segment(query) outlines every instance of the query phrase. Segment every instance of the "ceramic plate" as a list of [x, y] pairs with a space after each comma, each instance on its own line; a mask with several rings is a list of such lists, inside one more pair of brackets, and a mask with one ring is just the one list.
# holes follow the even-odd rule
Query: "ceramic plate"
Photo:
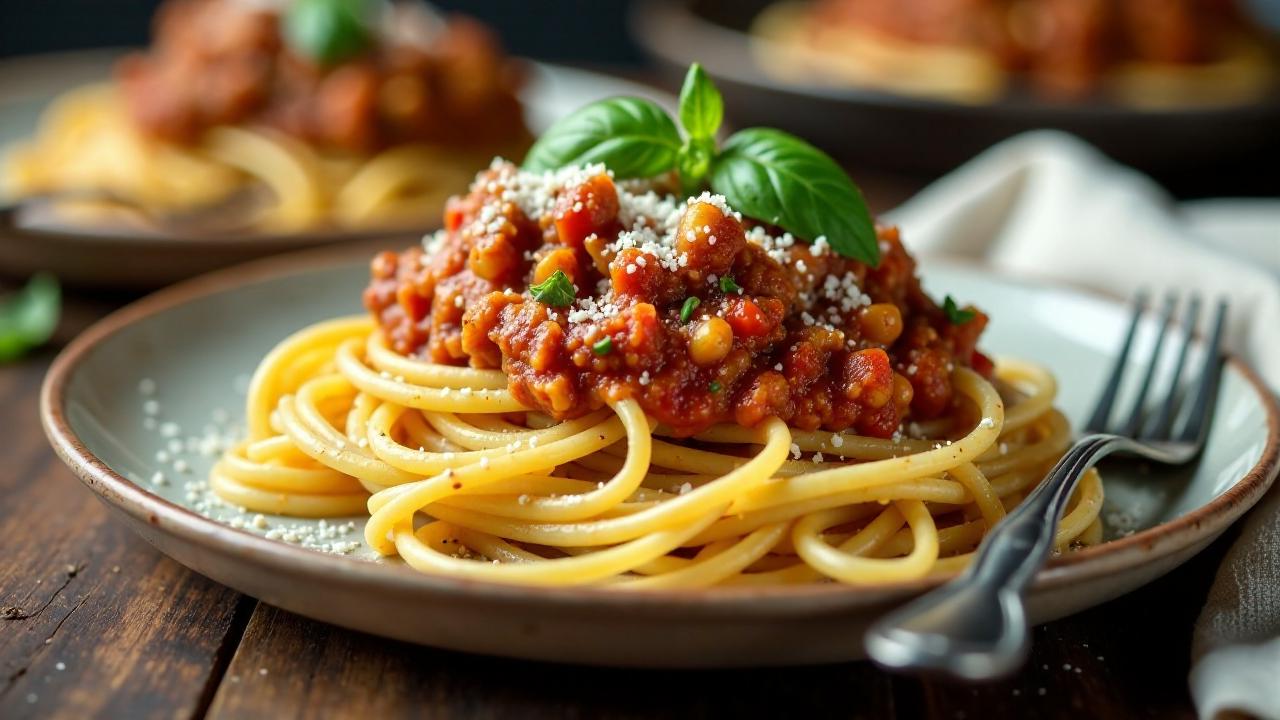
[[[283, 337], [317, 320], [358, 312], [370, 249], [299, 253], [222, 271], [160, 292], [119, 311], [80, 336], [56, 360], [43, 386], [42, 421], [56, 451], [82, 480], [157, 548], [202, 574], [270, 603], [310, 617], [389, 637], [452, 649], [533, 659], [633, 666], [710, 666], [799, 664], [847, 660], [861, 656], [861, 634], [870, 620], [933, 584], [917, 581], [868, 591], [831, 584], [795, 588], [674, 591], [628, 594], [600, 589], [532, 589], [424, 576], [395, 561], [377, 561], [361, 543], [361, 518], [335, 518], [319, 524], [269, 516], [258, 519], [212, 502], [203, 481], [221, 441], [235, 434], [248, 377], [262, 356]], [[1174, 476], [1105, 467], [1107, 543], [1057, 557], [1039, 574], [1030, 599], [1030, 616], [1039, 624], [1107, 601], [1159, 577], [1202, 549], [1259, 499], [1276, 474], [1279, 422], [1274, 402], [1251, 371], [1233, 360], [1225, 372], [1215, 425], [1203, 460], [1195, 470]], [[1052, 367], [1062, 387], [1058, 404], [1078, 423], [1091, 404], [1128, 319], [1124, 306], [1078, 292], [1003, 278], [973, 267], [926, 261], [922, 269], [928, 289], [973, 301], [993, 315], [983, 346], [991, 352], [1032, 358]], [[1154, 326], [1138, 339], [1149, 348]]]
[[[29, 227], [25, 220], [39, 214], [21, 211], [21, 207], [5, 207], [5, 199], [0, 195], [0, 273], [22, 277], [41, 270], [54, 272], [65, 284], [100, 287], [153, 288], [239, 262], [306, 247], [347, 242], [376, 235], [387, 238], [420, 236], [427, 228], [405, 231], [314, 232], [284, 235], [206, 235], [178, 236], [132, 233], [106, 227], [68, 230], [60, 226]], [[80, 85], [101, 80], [122, 50], [102, 50], [28, 57], [0, 62], [0, 157], [6, 147], [31, 135], [42, 109], [59, 94]], [[528, 125], [536, 136], [567, 112], [606, 96], [635, 95], [649, 98], [672, 109], [677, 105], [675, 98], [648, 87], [591, 72], [547, 64], [527, 63], [528, 80], [521, 94]], [[130, 263], [119, 262], [120, 257], [129, 257]]]

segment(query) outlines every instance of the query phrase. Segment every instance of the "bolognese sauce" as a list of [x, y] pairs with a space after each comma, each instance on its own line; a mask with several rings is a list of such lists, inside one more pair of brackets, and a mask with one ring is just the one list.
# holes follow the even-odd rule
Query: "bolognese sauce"
[[[971, 308], [955, 319], [923, 292], [896, 227], [877, 227], [881, 261], [874, 267], [836, 254], [823, 237], [805, 243], [771, 226], [741, 216], [716, 194], [682, 199], [654, 182], [615, 181], [602, 165], [535, 175], [498, 161], [476, 179], [469, 195], [450, 200], [443, 229], [422, 246], [376, 256], [364, 300], [394, 351], [434, 362], [503, 370], [517, 399], [558, 419], [577, 417], [622, 398], [635, 398], [649, 415], [679, 435], [692, 435], [720, 421], [752, 426], [773, 415], [800, 429], [852, 430], [865, 435], [890, 438], [908, 421], [937, 418], [953, 406], [952, 370], [960, 365], [990, 376], [992, 363], [975, 348], [987, 316]], [[535, 299], [543, 288], [558, 281], [567, 294], [562, 299]]]
[[506, 147], [527, 137], [517, 93], [520, 83], [520, 69], [504, 55], [496, 36], [478, 22], [461, 16], [441, 18], [419, 4], [391, 3], [368, 48], [337, 63], [324, 63], [296, 51], [284, 38], [281, 14], [269, 4], [226, 0], [168, 0], [157, 13], [151, 49], [122, 58], [116, 73], [133, 121], [148, 134], [171, 142], [194, 143], [213, 126], [249, 124], [265, 126], [324, 149], [360, 153], [412, 142], [446, 143], [460, 147]]

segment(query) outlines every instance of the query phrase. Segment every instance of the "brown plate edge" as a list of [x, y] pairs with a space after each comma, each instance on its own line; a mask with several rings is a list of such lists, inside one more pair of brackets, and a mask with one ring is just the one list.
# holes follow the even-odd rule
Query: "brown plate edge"
[[[215, 538], [230, 550], [286, 570], [345, 577], [354, 582], [370, 582], [405, 593], [425, 592], [478, 595], [497, 602], [527, 603], [535, 600], [557, 605], [656, 610], [672, 606], [710, 616], [722, 616], [727, 610], [739, 617], [771, 617], [784, 609], [769, 600], [798, 602], [786, 609], [798, 612], [842, 611], [879, 605], [887, 601], [919, 593], [943, 582], [945, 577], [893, 583], [871, 589], [853, 588], [833, 583], [789, 588], [724, 588], [713, 591], [665, 590], [625, 593], [590, 587], [564, 588], [529, 588], [515, 585], [426, 575], [401, 565], [366, 562], [307, 550], [235, 529], [152, 494], [112, 470], [81, 443], [64, 416], [67, 383], [78, 365], [97, 345], [132, 324], [184, 303], [258, 281], [349, 262], [368, 255], [365, 247], [323, 247], [248, 262], [199, 276], [146, 296], [102, 318], [67, 345], [54, 360], [40, 388], [41, 424], [56, 453], [88, 487], [115, 509], [195, 543]], [[1259, 500], [1280, 471], [1280, 413], [1274, 397], [1251, 367], [1230, 353], [1227, 358], [1259, 395], [1267, 416], [1267, 442], [1259, 461], [1238, 481], [1208, 504], [1167, 522], [1109, 542], [1057, 556], [1038, 574], [1032, 590], [1049, 590], [1115, 572], [1158, 549], [1176, 552], [1223, 531]]]

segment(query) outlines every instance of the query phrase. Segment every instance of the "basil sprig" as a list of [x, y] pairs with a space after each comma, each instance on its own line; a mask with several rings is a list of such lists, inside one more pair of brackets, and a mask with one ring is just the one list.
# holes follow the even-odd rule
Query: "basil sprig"
[[34, 276], [22, 290], [0, 301], [0, 362], [7, 362], [16, 359], [49, 340], [57, 326], [61, 306], [59, 283], [50, 275], [42, 273]]
[[283, 36], [292, 49], [300, 55], [326, 66], [337, 64], [364, 51], [373, 43], [373, 27], [379, 7], [378, 0], [293, 0], [283, 17]]
[[681, 91], [679, 103], [679, 114], [681, 124], [690, 138], [700, 139], [707, 138], [713, 139], [723, 120], [724, 113], [722, 96], [709, 77], [698, 63], [694, 63], [689, 69]]
[[690, 68], [681, 91], [679, 107], [680, 122], [689, 138], [681, 147], [677, 159], [677, 169], [682, 181], [683, 189], [689, 194], [695, 193], [710, 170], [716, 154], [715, 136], [723, 120], [723, 100], [718, 90], [696, 62]]
[[872, 219], [859, 189], [832, 158], [800, 138], [772, 128], [750, 128], [732, 134], [720, 148], [714, 138], [724, 118], [722, 95], [697, 62], [688, 70], [680, 96], [679, 115], [684, 137], [663, 108], [645, 99], [628, 97], [613, 98], [585, 106], [553, 125], [533, 146], [523, 165], [530, 171], [544, 171], [590, 163], [605, 163], [618, 178], [647, 178], [670, 172], [678, 173], [683, 190], [691, 195], [704, 186], [725, 197], [731, 206], [750, 217], [775, 225], [808, 242], [822, 236], [836, 253], [875, 266], [879, 264], [879, 248]]
[[640, 98], [618, 97], [587, 105], [558, 122], [533, 145], [524, 163], [525, 168], [536, 171], [552, 170], [567, 166], [579, 166], [592, 163], [604, 163], [619, 177], [651, 177], [665, 172], [674, 166], [681, 147], [681, 139], [675, 124], [662, 108], [651, 102]]
[[712, 168], [710, 182], [712, 189], [726, 197], [734, 208], [748, 216], [780, 226], [797, 236], [810, 241], [823, 235], [836, 253], [876, 266], [879, 260], [879, 250], [873, 223], [860, 192], [847, 175], [830, 157], [795, 136], [770, 128], [752, 128], [736, 133], [726, 142]]

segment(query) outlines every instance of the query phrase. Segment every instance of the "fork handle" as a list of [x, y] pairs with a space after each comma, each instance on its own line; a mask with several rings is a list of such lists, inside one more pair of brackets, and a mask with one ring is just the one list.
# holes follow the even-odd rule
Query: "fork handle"
[[1103, 457], [1120, 449], [1151, 457], [1151, 449], [1122, 436], [1095, 434], [1084, 437], [1068, 450], [1036, 489], [986, 536], [969, 567], [960, 577], [877, 621], [866, 634], [866, 649], [874, 661], [891, 668], [940, 671], [970, 680], [998, 678], [1016, 670], [1026, 658], [1030, 644], [1022, 594], [1051, 552], [1058, 522], [1080, 477]]

